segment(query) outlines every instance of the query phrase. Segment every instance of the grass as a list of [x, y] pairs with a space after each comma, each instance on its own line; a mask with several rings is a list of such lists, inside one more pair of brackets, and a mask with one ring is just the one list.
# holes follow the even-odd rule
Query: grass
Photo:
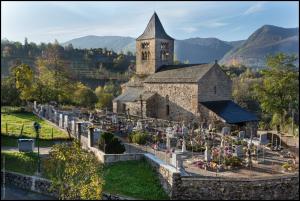
[[[40, 123], [41, 127], [40, 132], [40, 139], [43, 139], [48, 140], [52, 139], [52, 129], [53, 131], [53, 139], [68, 139], [69, 137], [67, 133], [58, 129], [50, 124], [46, 121], [36, 116], [32, 113], [28, 112], [11, 112], [7, 113], [1, 113], [1, 135], [17, 137], [20, 138], [20, 137], [35, 138], [36, 134], [33, 127], [33, 124], [35, 121]], [[23, 126], [23, 130], [22, 135], [20, 134]]]
[[[18, 141], [17, 143], [18, 138], [13, 136], [9, 136], [1, 135], [1, 146], [16, 147], [18, 146]], [[48, 139], [40, 139], [39, 144], [40, 142], [40, 147], [49, 147], [54, 145], [56, 143], [52, 140]], [[66, 141], [70, 139], [65, 139], [67, 140], [59, 140], [60, 142], [62, 141]], [[35, 141], [35, 146], [37, 146], [36, 142]], [[22, 137], [25, 138], [27, 137]]]
[[34, 175], [37, 169], [37, 159], [38, 161], [37, 153], [30, 152], [30, 153], [19, 152], [9, 151], [1, 151], [1, 166], [3, 169], [3, 156], [5, 156], [5, 169], [9, 171], [12, 171], [29, 175]]
[[156, 200], [169, 199], [169, 198], [162, 188], [159, 182], [158, 176], [149, 164], [146, 161], [143, 160], [139, 161], [129, 161], [119, 162], [104, 166], [104, 178], [105, 180], [104, 191], [109, 193], [123, 195], [135, 198], [151, 200], [150, 199]]
[[[105, 179], [104, 191], [112, 194], [116, 194], [130, 197], [139, 199], [154, 200], [168, 200], [169, 198], [161, 186], [157, 175], [150, 165], [144, 160], [139, 161], [127, 161], [119, 162], [104, 166], [104, 181]], [[37, 169], [37, 153], [28, 153], [8, 151], [1, 151], [1, 160], [5, 155], [5, 167], [7, 171], [12, 171], [21, 173], [29, 175], [34, 175]], [[47, 160], [43, 157], [41, 160], [41, 165], [42, 173], [43, 177], [48, 178], [47, 173], [43, 171], [43, 160]]]

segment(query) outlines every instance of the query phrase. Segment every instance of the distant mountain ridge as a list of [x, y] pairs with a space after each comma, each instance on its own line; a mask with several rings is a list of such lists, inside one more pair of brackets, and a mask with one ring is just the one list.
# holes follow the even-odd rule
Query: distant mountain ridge
[[273, 55], [279, 52], [283, 52], [289, 54], [294, 54], [299, 55], [299, 28], [284, 28], [271, 25], [264, 25], [253, 33], [244, 43], [226, 53], [220, 62], [221, 64], [230, 65], [241, 65], [241, 64], [252, 67], [264, 67], [267, 55]]
[[[187, 61], [190, 63], [204, 63], [213, 62], [215, 59], [220, 60], [219, 64], [232, 65], [240, 65], [242, 64], [251, 67], [264, 67], [266, 56], [270, 54], [274, 54], [278, 52], [282, 52], [290, 54], [299, 54], [299, 28], [284, 28], [271, 25], [264, 25], [253, 33], [247, 40], [231, 41], [223, 41], [216, 38], [202, 38], [196, 37], [183, 40], [175, 40], [175, 45], [174, 49], [176, 58], [181, 61]], [[111, 49], [114, 51], [119, 52], [123, 51], [125, 53], [128, 51], [135, 53], [135, 38], [118, 36], [86, 36], [74, 39], [73, 39], [62, 44], [65, 45], [71, 44], [76, 48], [104, 48]]]

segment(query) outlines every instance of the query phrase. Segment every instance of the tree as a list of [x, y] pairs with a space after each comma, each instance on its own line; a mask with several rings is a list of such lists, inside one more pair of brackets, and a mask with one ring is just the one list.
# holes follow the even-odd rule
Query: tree
[[[279, 116], [280, 120], [280, 125], [283, 129], [286, 119], [286, 115], [292, 105], [293, 108], [298, 109], [299, 107], [299, 72], [293, 63], [298, 59], [294, 56], [291, 56], [280, 53], [274, 56], [269, 56], [267, 59], [267, 69], [262, 70], [262, 79], [260, 83], [255, 85], [254, 88], [255, 96], [260, 103], [263, 111], [275, 115]], [[279, 119], [277, 117], [272, 119]]]
[[66, 144], [66, 143], [54, 145], [49, 153], [49, 158], [45, 162], [45, 168], [46, 172], [49, 176], [52, 181], [52, 189], [58, 189], [59, 197], [61, 199], [67, 199], [71, 200], [78, 199], [89, 199], [98, 200], [102, 198], [102, 187], [104, 183], [102, 176], [102, 166], [97, 160], [95, 156], [87, 151], [82, 149], [78, 141], [73, 141], [72, 144]]
[[20, 97], [20, 95], [18, 89], [16, 88], [14, 79], [11, 78], [13, 77], [9, 77], [1, 79], [1, 105], [19, 106], [21, 102]]
[[17, 88], [20, 92], [20, 96], [21, 100], [28, 101], [33, 99], [34, 90], [33, 89], [33, 72], [31, 68], [26, 64], [22, 64], [12, 68], [13, 74], [15, 80], [16, 90]]
[[78, 105], [91, 108], [94, 108], [95, 104], [98, 100], [98, 99], [96, 95], [93, 90], [92, 90], [81, 83], [79, 83], [76, 90], [74, 94], [74, 102]]

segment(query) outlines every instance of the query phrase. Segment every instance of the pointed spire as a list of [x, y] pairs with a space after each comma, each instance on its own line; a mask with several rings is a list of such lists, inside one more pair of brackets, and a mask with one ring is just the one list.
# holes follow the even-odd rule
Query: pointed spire
[[158, 17], [155, 11], [151, 18], [143, 34], [136, 39], [139, 40], [148, 39], [157, 38], [164, 39], [175, 40], [168, 35], [167, 35]]

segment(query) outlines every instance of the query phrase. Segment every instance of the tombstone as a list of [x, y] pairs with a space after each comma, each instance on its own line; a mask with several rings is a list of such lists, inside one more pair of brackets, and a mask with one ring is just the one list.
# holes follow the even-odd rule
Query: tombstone
[[207, 145], [206, 148], [204, 155], [205, 153], [205, 161], [210, 162], [211, 160], [211, 151]]
[[182, 149], [182, 153], [186, 152], [186, 142], [184, 138], [183, 137]]
[[264, 133], [260, 135], [260, 143], [261, 145], [265, 145], [269, 143], [269, 140], [267, 138], [267, 133]]
[[182, 153], [176, 152], [171, 154], [173, 155], [172, 156], [171, 165], [175, 167], [179, 170], [183, 168], [183, 160], [181, 159]]
[[116, 124], [118, 122], [117, 117], [114, 113], [111, 118], [113, 124]]
[[245, 131], [239, 131], [238, 138], [239, 140], [243, 140], [245, 137]]
[[223, 127], [222, 129], [222, 133], [221, 131], [222, 135], [229, 135], [230, 133], [230, 128], [228, 127]]
[[243, 152], [243, 146], [241, 145], [237, 145], [235, 148], [235, 152], [238, 158], [239, 156], [239, 158], [243, 157], [244, 153]]
[[63, 122], [64, 118], [63, 120], [63, 115], [61, 112], [59, 115], [59, 127], [62, 128], [63, 128]]
[[170, 137], [167, 136], [166, 145], [166, 149], [169, 150], [171, 148]]
[[76, 123], [74, 119], [71, 121], [71, 131], [74, 136], [76, 136]]
[[34, 106], [33, 106], [35, 113], [37, 110], [37, 103], [38, 102], [34, 101]]
[[68, 128], [68, 115], [65, 114], [64, 117], [64, 127], [63, 125], [64, 129], [66, 129]]
[[98, 142], [100, 138], [101, 132], [101, 130], [96, 128], [94, 130], [93, 137], [94, 135], [93, 142]]

